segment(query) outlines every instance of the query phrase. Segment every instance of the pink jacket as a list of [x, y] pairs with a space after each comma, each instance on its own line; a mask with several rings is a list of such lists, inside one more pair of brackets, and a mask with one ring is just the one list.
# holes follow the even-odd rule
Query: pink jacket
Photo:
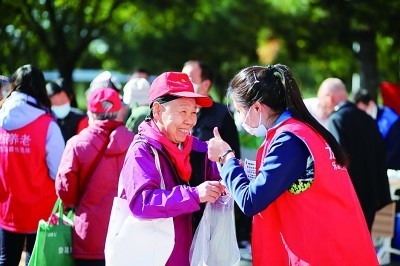
[[[100, 121], [98, 120], [75, 136], [68, 141], [64, 152], [56, 179], [56, 191], [65, 206], [75, 208], [74, 226], [73, 235], [73, 249], [72, 253], [74, 258], [87, 259], [104, 259], [104, 248], [109, 218], [113, 200], [117, 193], [118, 181], [119, 175], [122, 168], [125, 156], [130, 144], [133, 140], [134, 134], [126, 129], [123, 123], [111, 120]], [[101, 150], [105, 142], [109, 139], [109, 143], [102, 158], [100, 160], [91, 177], [89, 172], [92, 164], [96, 156]]]

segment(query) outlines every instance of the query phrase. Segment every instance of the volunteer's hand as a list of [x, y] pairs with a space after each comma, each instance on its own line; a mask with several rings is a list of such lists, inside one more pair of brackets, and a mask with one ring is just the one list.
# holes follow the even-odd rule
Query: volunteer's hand
[[221, 195], [224, 190], [224, 186], [218, 181], [206, 181], [196, 187], [199, 195], [200, 201], [201, 203], [206, 202], [210, 202], [214, 203]]
[[224, 153], [226, 151], [231, 149], [231, 148], [228, 143], [227, 143], [223, 140], [222, 139], [220, 135], [217, 127], [215, 127], [213, 131], [214, 133], [214, 138], [211, 138], [208, 142], [208, 158], [212, 161], [218, 162], [219, 160], [220, 155]]

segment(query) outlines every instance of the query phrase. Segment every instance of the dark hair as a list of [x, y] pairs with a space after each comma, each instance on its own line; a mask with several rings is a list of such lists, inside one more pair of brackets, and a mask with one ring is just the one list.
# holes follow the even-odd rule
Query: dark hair
[[307, 124], [322, 136], [329, 145], [334, 153], [338, 164], [343, 166], [347, 166], [347, 159], [345, 154], [336, 140], [330, 132], [325, 128], [310, 114], [303, 101], [300, 90], [289, 68], [285, 65], [278, 64], [265, 67], [259, 66], [248, 67], [243, 69], [231, 80], [228, 93], [237, 103], [248, 109], [256, 102], [260, 102], [271, 108], [276, 114], [280, 114], [288, 109], [294, 118]]
[[149, 74], [149, 72], [146, 68], [142, 67], [138, 67], [134, 69], [133, 72], [134, 73], [144, 73]]
[[145, 121], [148, 122], [154, 118], [153, 115], [153, 106], [154, 102], [158, 102], [159, 104], [163, 104], [182, 97], [178, 96], [172, 95], [165, 95], [158, 98], [157, 98], [149, 105], [150, 109], [148, 114], [145, 118]]
[[191, 60], [184, 63], [184, 67], [191, 64], [195, 63], [199, 64], [201, 71], [201, 77], [202, 81], [205, 80], [210, 80], [211, 83], [213, 83], [214, 79], [214, 74], [211, 68], [206, 62], [197, 60]]
[[70, 96], [69, 88], [63, 78], [59, 78], [57, 79], [56, 79], [47, 83], [46, 86], [47, 93], [49, 97], [50, 97], [63, 91], [68, 95], [66, 96]]
[[[37, 107], [46, 111], [46, 113], [51, 113], [51, 102], [48, 96], [46, 89], [46, 85], [43, 73], [40, 69], [32, 65], [28, 64], [22, 66], [17, 69], [13, 75], [11, 85], [11, 92], [16, 91], [24, 93], [31, 96], [36, 99], [37, 103]], [[0, 109], [4, 102], [8, 97], [12, 93], [9, 93], [7, 97], [3, 99], [0, 103]]]
[[355, 104], [357, 104], [361, 102], [367, 105], [368, 105], [369, 102], [373, 100], [368, 90], [364, 89], [360, 89], [358, 92], [353, 95], [352, 99]]

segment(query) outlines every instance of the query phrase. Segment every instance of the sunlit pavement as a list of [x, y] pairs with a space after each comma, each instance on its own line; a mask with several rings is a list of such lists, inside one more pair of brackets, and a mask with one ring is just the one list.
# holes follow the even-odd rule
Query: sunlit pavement
[[[240, 249], [241, 257], [240, 266], [252, 266], [252, 261], [250, 246], [246, 247], [248, 248], [242, 248]], [[23, 252], [19, 266], [24, 266], [25, 264], [25, 252]], [[400, 266], [400, 261], [399, 264], [390, 264], [390, 266]]]
[[252, 264], [252, 257], [250, 245], [246, 245], [248, 246], [244, 248], [240, 248], [240, 252], [241, 256], [240, 266], [251, 266]]
[[252, 262], [251, 261], [241, 260], [240, 262], [240, 266], [252, 266]]
[[[242, 258], [240, 262], [240, 266], [252, 266], [252, 262], [250, 258], [250, 260], [247, 259], [249, 258], [248, 255], [249, 250], [244, 249], [240, 249], [241, 255]], [[396, 260], [390, 260], [392, 261], [388, 264], [383, 264], [380, 266], [400, 266], [400, 260], [398, 259]]]

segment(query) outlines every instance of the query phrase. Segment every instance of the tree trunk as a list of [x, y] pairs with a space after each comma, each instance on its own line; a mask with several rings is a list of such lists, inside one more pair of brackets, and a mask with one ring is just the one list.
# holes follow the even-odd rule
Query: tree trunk
[[75, 63], [69, 63], [69, 64], [64, 62], [58, 65], [58, 69], [60, 73], [60, 76], [65, 80], [63, 81], [67, 84], [68, 90], [68, 94], [70, 98], [72, 107], [77, 107], [77, 102], [74, 90], [73, 72]]
[[358, 39], [360, 46], [359, 58], [360, 66], [360, 78], [361, 88], [367, 89], [371, 94], [372, 98], [376, 101], [379, 84], [379, 79], [377, 67], [377, 54], [376, 35], [375, 31], [370, 30], [366, 30], [358, 33]]

